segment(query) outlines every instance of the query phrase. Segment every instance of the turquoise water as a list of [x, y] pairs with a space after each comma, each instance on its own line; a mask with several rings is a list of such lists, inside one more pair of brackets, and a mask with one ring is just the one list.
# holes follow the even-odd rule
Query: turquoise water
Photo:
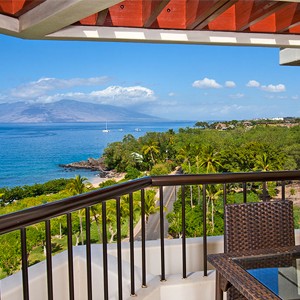
[[[77, 161], [85, 160], [90, 157], [98, 158], [102, 155], [103, 151], [107, 144], [116, 141], [120, 141], [127, 134], [131, 134], [136, 137], [142, 136], [148, 131], [163, 132], [173, 128], [176, 132], [179, 128], [192, 127], [196, 122], [157, 122], [153, 123], [114, 123], [108, 124], [109, 133], [103, 133], [102, 130], [105, 129], [105, 123], [73, 123], [51, 124], [0, 124], [0, 187], [9, 187], [21, 185], [30, 185], [36, 183], [42, 183], [55, 178], [69, 178], [74, 177], [77, 173], [90, 179], [99, 173], [90, 171], [80, 170], [72, 171], [61, 168], [58, 164], [65, 164]], [[137, 127], [141, 131], [135, 131]]]

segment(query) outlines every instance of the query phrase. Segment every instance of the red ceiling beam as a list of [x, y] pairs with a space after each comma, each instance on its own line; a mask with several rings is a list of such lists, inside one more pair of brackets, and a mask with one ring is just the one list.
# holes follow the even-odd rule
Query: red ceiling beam
[[300, 5], [296, 3], [292, 3], [284, 9], [276, 14], [276, 26], [277, 32], [282, 33], [287, 31], [300, 25]]
[[290, 28], [288, 32], [292, 34], [300, 34], [300, 25], [298, 25], [292, 28]]
[[205, 0], [203, 1], [187, 0], [187, 4], [186, 23], [187, 23], [186, 28], [191, 30], [194, 29], [200, 30], [202, 29], [217, 18], [235, 4], [237, 0], [232, 1], [226, 0]]
[[105, 26], [112, 26], [133, 27], [142, 27], [143, 25], [142, 14], [142, 9], [143, 1], [141, 0], [129, 1], [131, 0], [126, 0], [124, 1], [119, 3], [109, 8], [109, 12], [105, 21], [103, 24]]
[[158, 16], [156, 20], [151, 27], [154, 28], [175, 29], [186, 29], [186, 20], [185, 16], [186, 6], [186, 1], [180, 0], [171, 0], [165, 7]]
[[276, 19], [275, 14], [273, 14], [265, 18], [259, 22], [254, 24], [255, 25], [250, 26], [249, 31], [252, 32], [271, 33], [275, 33], [276, 31]]
[[92, 15], [87, 17], [79, 21], [80, 24], [83, 25], [95, 25], [97, 20], [98, 14], [94, 14]]
[[289, 3], [285, 2], [264, 1], [242, 0], [237, 3], [235, 7], [236, 11], [236, 31], [243, 31], [258, 23], [263, 20], [267, 18], [273, 14], [281, 10], [289, 5]]
[[23, 8], [26, 2], [26, 0], [0, 0], [0, 10], [1, 12], [13, 15], [15, 14]]
[[208, 30], [227, 31], [236, 31], [236, 23], [235, 21], [236, 17], [235, 10], [235, 6], [232, 6], [216, 18], [208, 23], [207, 28]]
[[143, 3], [143, 27], [151, 27], [158, 17], [168, 4], [169, 4], [170, 0], [144, 0]]
[[0, 0], [0, 13], [2, 13], [18, 17], [38, 5], [45, 1], [46, 0]]

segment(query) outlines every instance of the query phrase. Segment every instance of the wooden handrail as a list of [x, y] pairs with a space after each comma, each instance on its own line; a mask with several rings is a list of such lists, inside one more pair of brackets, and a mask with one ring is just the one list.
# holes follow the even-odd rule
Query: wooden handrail
[[18, 229], [68, 213], [94, 205], [110, 199], [113, 199], [122, 195], [134, 192], [150, 186], [174, 186], [200, 184], [237, 183], [250, 182], [279, 181], [300, 180], [300, 171], [277, 171], [275, 172], [260, 172], [238, 173], [223, 173], [211, 174], [189, 175], [173, 175], [145, 177], [98, 190], [75, 196], [54, 202], [48, 203], [5, 215], [0, 216], [0, 234], [6, 233]]

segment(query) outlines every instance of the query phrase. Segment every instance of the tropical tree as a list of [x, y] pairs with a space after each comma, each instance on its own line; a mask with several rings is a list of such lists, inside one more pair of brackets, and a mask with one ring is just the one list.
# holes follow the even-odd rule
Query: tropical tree
[[[87, 187], [85, 181], [88, 179], [84, 177], [79, 176], [81, 175], [76, 175], [74, 179], [73, 178], [67, 186], [67, 188], [71, 193], [72, 195], [76, 195], [83, 194], [87, 189]], [[83, 231], [83, 224], [84, 210], [79, 210], [78, 213], [79, 222], [80, 230], [80, 236], [82, 246], [84, 244]]]
[[20, 268], [21, 262], [21, 249], [20, 236], [19, 232], [14, 231], [10, 233], [3, 235], [0, 236], [0, 268], [8, 275], [10, 275]]
[[153, 165], [155, 164], [155, 160], [154, 156], [160, 152], [158, 145], [158, 142], [149, 140], [147, 144], [143, 145], [142, 150], [142, 152], [146, 155], [150, 155], [151, 161]]
[[[190, 155], [191, 157], [191, 150], [192, 146], [191, 143], [187, 143], [179, 150], [179, 154], [178, 154], [177, 158], [183, 160], [183, 165], [185, 162], [188, 166], [188, 173], [190, 174], [192, 173]], [[190, 200], [191, 208], [193, 208], [193, 189], [191, 185], [190, 187]]]
[[201, 167], [205, 169], [206, 173], [214, 173], [218, 171], [218, 169], [222, 167], [221, 160], [220, 162], [219, 152], [217, 152], [215, 148], [212, 147], [212, 145], [208, 145], [204, 147], [203, 147], [201, 152], [199, 154], [200, 159], [199, 160], [199, 167]]
[[255, 162], [255, 166], [254, 170], [259, 170], [264, 172], [269, 171], [271, 171], [279, 168], [280, 164], [280, 163], [276, 158], [272, 156], [268, 153], [267, 152], [263, 152], [263, 153], [257, 155], [256, 158]]
[[156, 196], [156, 191], [152, 190], [147, 190], [145, 194], [145, 214], [146, 222], [147, 224], [150, 216], [150, 215], [155, 214], [158, 212], [159, 212], [160, 208], [157, 204], [156, 206], [156, 201], [155, 194]]
[[208, 185], [206, 188], [207, 211], [209, 211], [209, 204], [211, 207], [211, 212], [210, 210], [211, 220], [211, 233], [214, 233], [215, 223], [215, 217], [214, 219], [215, 213], [215, 206], [220, 196], [223, 192], [222, 186], [220, 185]]

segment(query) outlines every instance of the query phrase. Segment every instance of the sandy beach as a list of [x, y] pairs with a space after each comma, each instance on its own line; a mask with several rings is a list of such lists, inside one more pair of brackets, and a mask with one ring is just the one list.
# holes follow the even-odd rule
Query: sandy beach
[[94, 187], [98, 187], [100, 183], [104, 182], [108, 180], [114, 180], [118, 182], [119, 181], [123, 179], [124, 179], [125, 175], [125, 173], [118, 173], [113, 177], [108, 177], [102, 178], [98, 176], [96, 176], [92, 178], [89, 179], [89, 181], [93, 186]]

